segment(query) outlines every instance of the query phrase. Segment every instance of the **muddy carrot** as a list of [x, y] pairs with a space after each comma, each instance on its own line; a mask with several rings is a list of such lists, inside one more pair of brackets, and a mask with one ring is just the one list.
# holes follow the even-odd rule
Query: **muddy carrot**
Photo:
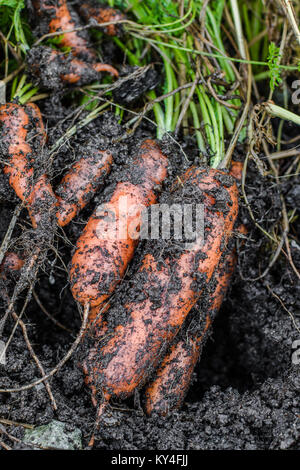
[[91, 64], [87, 64], [77, 59], [73, 59], [68, 63], [68, 67], [64, 71], [60, 73], [61, 80], [66, 83], [71, 85], [75, 84], [80, 85], [99, 79], [99, 72], [107, 72], [116, 77], [118, 77], [118, 71], [113, 67], [111, 65], [99, 63]]
[[75, 85], [79, 86], [90, 83], [94, 81], [99, 80], [100, 72], [107, 72], [118, 78], [118, 72], [115, 68], [108, 64], [96, 63], [89, 63], [76, 58], [71, 54], [66, 54], [46, 46], [37, 46], [28, 51], [26, 58], [27, 70], [38, 84], [46, 88], [53, 89], [59, 88], [65, 85]]
[[[73, 30], [81, 26], [80, 20], [76, 12], [68, 6], [66, 0], [59, 0], [55, 1], [51, 0], [33, 0], [33, 5], [38, 16], [41, 22], [40, 28], [42, 34], [54, 33], [62, 31]], [[92, 62], [97, 60], [97, 56], [94, 50], [90, 47], [88, 34], [87, 31], [81, 30], [83, 31], [74, 31], [63, 34], [58, 45], [59, 47], [70, 48], [73, 55], [78, 56], [84, 60]]]
[[[145, 388], [145, 409], [147, 414], [150, 415], [154, 412], [160, 415], [166, 415], [171, 411], [181, 406], [189, 387], [194, 369], [198, 361], [210, 326], [216, 314], [220, 308], [227, 291], [236, 263], [237, 258], [235, 249], [227, 253], [224, 260], [220, 262], [212, 283], [213, 288], [208, 290], [205, 303], [206, 323], [202, 330], [196, 334], [192, 332], [193, 336], [176, 340], [163, 360], [151, 383]], [[232, 161], [231, 164], [230, 174], [239, 181], [242, 176], [243, 163], [238, 161]], [[237, 229], [241, 233], [247, 233], [246, 227], [242, 225]]]
[[[162, 153], [156, 143], [151, 140], [146, 140], [141, 146], [140, 153], [134, 160], [117, 186], [109, 200], [99, 207], [96, 210], [89, 220], [77, 242], [71, 265], [70, 274], [71, 288], [74, 298], [83, 305], [89, 303], [91, 307], [100, 306], [104, 304], [122, 278], [131, 259], [138, 241], [138, 226], [142, 210], [157, 200], [154, 190], [167, 176], [167, 159]], [[133, 225], [134, 233], [129, 232]]]
[[171, 411], [180, 407], [182, 404], [189, 387], [194, 369], [199, 359], [206, 336], [213, 319], [220, 308], [229, 285], [236, 262], [236, 253], [231, 251], [226, 255], [225, 260], [221, 262], [214, 277], [213, 288], [208, 290], [205, 306], [205, 312], [206, 318], [205, 325], [199, 330], [196, 325], [196, 334], [192, 331], [192, 337], [182, 337], [173, 344], [169, 352], [163, 360], [151, 383], [146, 387], [145, 394], [145, 405], [146, 413], [150, 415], [155, 412], [160, 415], [166, 415]]
[[[212, 321], [219, 310], [227, 291], [236, 263], [236, 254], [235, 249], [226, 254], [225, 258], [220, 262], [206, 295], [205, 304], [206, 323], [199, 331], [199, 326], [195, 326], [196, 333], [192, 331], [192, 337], [181, 337], [176, 339], [169, 352], [163, 360], [151, 383], [145, 388], [145, 408], [148, 415], [150, 415], [154, 412], [160, 415], [166, 415], [174, 409], [179, 408], [182, 404], [190, 384], [192, 375], [196, 364], [198, 361]], [[231, 164], [230, 174], [239, 181], [242, 175], [243, 163], [238, 161], [232, 161]], [[246, 227], [241, 225], [238, 230], [241, 233], [246, 233]]]
[[0, 123], [2, 123], [2, 149], [7, 163], [3, 169], [4, 173], [9, 175], [9, 181], [19, 198], [24, 201], [30, 215], [34, 229], [40, 223], [43, 217], [47, 218], [50, 210], [57, 206], [57, 221], [59, 225], [66, 226], [90, 200], [95, 191], [99, 188], [110, 169], [112, 156], [109, 152], [92, 149], [70, 168], [57, 189], [58, 196], [56, 199], [47, 176], [43, 174], [34, 181], [34, 160], [32, 154], [32, 148], [27, 141], [28, 132], [34, 131], [39, 140], [38, 147], [45, 141], [45, 131], [41, 115], [37, 106], [33, 104], [22, 106], [12, 103], [0, 106]]
[[[89, 21], [92, 17], [98, 24], [123, 20], [125, 19], [125, 16], [118, 11], [110, 7], [104, 6], [97, 4], [92, 5], [91, 3], [82, 3], [79, 8], [79, 13], [85, 21]], [[103, 29], [105, 33], [111, 36], [117, 35], [118, 31], [118, 24], [112, 24], [107, 26]]]
[[146, 255], [139, 270], [132, 280], [128, 294], [132, 300], [123, 306], [127, 320], [114, 329], [112, 336], [101, 342], [95, 342], [83, 366], [86, 376], [86, 383], [90, 386], [95, 402], [98, 391], [104, 400], [98, 411], [98, 420], [110, 397], [126, 398], [145, 382], [162, 354], [165, 347], [172, 342], [190, 311], [195, 304], [210, 281], [231, 236], [238, 209], [238, 193], [235, 181], [225, 172], [212, 169], [201, 170], [193, 167], [180, 179], [184, 186], [179, 193], [178, 201], [182, 199], [184, 194], [193, 194], [194, 202], [202, 201], [205, 208], [205, 236], [197, 235], [194, 243], [188, 250], [180, 246], [176, 255], [174, 250], [172, 256], [162, 260], [162, 251], [158, 241], [157, 251]]
[[9, 177], [9, 183], [15, 191], [18, 197], [22, 200], [29, 211], [33, 227], [36, 228], [43, 218], [55, 204], [56, 200], [49, 182], [46, 175], [41, 175], [35, 182], [32, 155], [32, 148], [26, 141], [30, 119], [26, 108], [14, 103], [8, 103], [0, 107], [0, 122], [2, 125], [2, 152], [6, 161], [3, 170]]
[[87, 154], [74, 163], [70, 169], [65, 175], [56, 190], [57, 198], [57, 205], [58, 209], [56, 214], [59, 226], [65, 226], [83, 209], [103, 183], [106, 176], [110, 171], [112, 160], [112, 153], [96, 149], [90, 149]]

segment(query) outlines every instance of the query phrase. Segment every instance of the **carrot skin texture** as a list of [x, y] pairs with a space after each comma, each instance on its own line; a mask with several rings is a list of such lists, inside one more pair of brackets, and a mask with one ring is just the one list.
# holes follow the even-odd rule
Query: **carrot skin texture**
[[[193, 167], [180, 179], [186, 184], [196, 185], [204, 195], [206, 225], [206, 236], [204, 242], [199, 236], [191, 249], [183, 251], [176, 260], [165, 259], [164, 264], [149, 254], [145, 255], [141, 268], [133, 279], [132, 285], [139, 285], [146, 298], [124, 305], [127, 312], [127, 323], [116, 327], [112, 336], [103, 346], [103, 342], [96, 342], [83, 366], [86, 377], [86, 383], [90, 386], [94, 398], [100, 389], [106, 401], [113, 396], [124, 398], [129, 396], [146, 381], [149, 374], [157, 362], [165, 344], [169, 344], [177, 334], [189, 312], [198, 300], [203, 290], [210, 280], [219, 262], [227, 242], [231, 235], [238, 210], [238, 193], [236, 184], [227, 173], [215, 169], [201, 170]], [[221, 188], [226, 198], [225, 208], [220, 211], [216, 205], [215, 193]], [[201, 277], [201, 288], [194, 283], [196, 274]], [[180, 285], [177, 289], [171, 283], [175, 277]], [[160, 302], [157, 306], [157, 292], [159, 292]]]
[[[36, 229], [40, 221], [44, 208], [50, 210], [55, 203], [56, 199], [46, 175], [41, 175], [33, 186], [34, 174], [32, 156], [32, 150], [30, 146], [26, 141], [30, 120], [25, 107], [12, 103], [8, 103], [0, 107], [0, 123], [2, 123], [2, 140], [6, 147], [5, 153], [8, 160], [8, 164], [4, 165], [3, 172], [9, 176], [9, 183], [16, 193], [19, 198], [24, 201], [30, 215], [33, 227]], [[44, 206], [42, 212], [38, 207], [38, 199]], [[30, 111], [33, 111], [31, 106]]]
[[[50, 0], [34, 0], [33, 5], [37, 14], [41, 19], [43, 23], [47, 25], [48, 33], [55, 33], [61, 31], [71, 30], [81, 26], [77, 13], [68, 6], [66, 0], [58, 0], [54, 2]], [[87, 33], [84, 31], [78, 32], [77, 30], [72, 32], [63, 34], [58, 47], [70, 48], [73, 55], [81, 57], [83, 60], [92, 62], [97, 60], [96, 53], [90, 47]]]
[[28, 207], [28, 211], [32, 222], [33, 228], [37, 228], [41, 223], [44, 216], [47, 220], [49, 214], [53, 213], [56, 205], [56, 197], [47, 176], [45, 174], [40, 176], [34, 185], [32, 190], [30, 194], [27, 199]]
[[32, 122], [34, 122], [36, 134], [35, 134], [34, 138], [38, 139], [39, 144], [42, 146], [47, 142], [48, 138], [44, 125], [43, 120], [40, 109], [38, 107], [35, 103], [26, 103], [25, 108], [27, 113], [30, 117]]
[[2, 141], [7, 147], [6, 151], [9, 157], [8, 165], [4, 166], [3, 170], [5, 174], [9, 175], [9, 182], [20, 199], [25, 200], [26, 196], [28, 180], [28, 172], [32, 173], [32, 169], [29, 168], [27, 157], [31, 154], [31, 147], [26, 143], [27, 131], [27, 127], [29, 124], [29, 118], [25, 111], [25, 109], [20, 106], [11, 103], [11, 104], [2, 105], [0, 108], [0, 121], [3, 125], [2, 130]]
[[213, 291], [209, 293], [208, 302], [206, 306], [206, 323], [203, 329], [195, 337], [183, 338], [173, 344], [169, 352], [163, 360], [151, 383], [145, 388], [145, 408], [147, 415], [155, 413], [161, 416], [165, 416], [174, 409], [180, 408], [190, 385], [193, 372], [202, 350], [204, 340], [205, 340], [213, 318], [221, 307], [224, 297], [228, 289], [230, 282], [236, 263], [236, 253], [234, 251], [227, 254], [224, 261], [218, 266], [217, 271], [214, 277], [215, 287]]
[[[89, 21], [92, 18], [100, 24], [108, 22], [124, 20], [125, 16], [118, 11], [110, 7], [105, 7], [98, 5], [93, 6], [88, 3], [85, 3], [79, 6], [79, 13], [85, 21]], [[118, 24], [112, 24], [105, 27], [104, 30], [105, 33], [111, 36], [117, 35], [118, 31]]]
[[56, 214], [58, 223], [62, 227], [66, 225], [85, 207], [92, 197], [102, 184], [104, 179], [110, 171], [113, 158], [111, 152], [94, 149], [90, 154], [83, 157], [78, 161], [74, 163], [68, 172], [67, 172], [56, 190], [57, 198], [57, 210]]
[[[141, 155], [135, 159], [131, 167], [132, 174], [138, 171], [141, 179], [137, 182], [133, 181], [120, 181], [108, 202], [97, 208], [89, 220], [77, 242], [75, 252], [72, 259], [70, 272], [71, 288], [74, 298], [83, 305], [89, 302], [92, 307], [104, 304], [122, 278], [130, 261], [133, 256], [135, 248], [138, 242], [138, 238], [131, 238], [127, 229], [139, 219], [142, 209], [156, 201], [154, 187], [162, 182], [167, 177], [167, 160], [153, 140], [145, 140], [141, 147]], [[122, 201], [126, 202], [128, 208], [133, 207], [137, 210], [132, 214], [122, 210]], [[121, 226], [124, 230], [124, 234], [115, 231]]]

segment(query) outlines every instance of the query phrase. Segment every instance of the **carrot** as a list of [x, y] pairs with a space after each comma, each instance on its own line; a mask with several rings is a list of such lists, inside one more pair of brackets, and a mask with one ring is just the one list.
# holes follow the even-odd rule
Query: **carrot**
[[[225, 259], [220, 262], [212, 283], [213, 288], [209, 287], [205, 305], [206, 319], [205, 326], [199, 331], [191, 337], [177, 339], [166, 356], [163, 360], [158, 371], [156, 371], [154, 379], [147, 387], [145, 391], [145, 408], [148, 415], [150, 415], [154, 412], [160, 415], [167, 415], [172, 409], [180, 408], [190, 384], [191, 379], [195, 366], [198, 361], [212, 321], [222, 305], [223, 299], [227, 291], [236, 263], [236, 252], [235, 249], [226, 254]], [[230, 173], [235, 179], [240, 180], [242, 176], [243, 162], [233, 161], [231, 163]], [[241, 233], [247, 233], [246, 226], [242, 225], [237, 229]]]
[[[32, 153], [32, 148], [26, 141], [30, 119], [26, 108], [14, 103], [8, 103], [0, 107], [0, 123], [2, 123], [2, 145], [4, 157], [8, 161], [4, 165], [3, 172], [9, 176], [9, 183], [15, 191], [18, 197], [25, 203], [30, 215], [33, 227], [36, 228], [43, 218], [54, 205], [56, 200], [50, 184], [47, 179], [46, 175], [40, 175], [34, 185], [35, 174], [34, 176]], [[31, 112], [34, 108], [30, 107]]]
[[1, 274], [5, 277], [13, 274], [18, 272], [23, 266], [24, 264], [24, 260], [17, 254], [13, 252], [6, 252], [6, 253], [2, 262], [0, 266], [0, 270]]
[[57, 189], [58, 197], [56, 198], [46, 175], [42, 173], [34, 184], [34, 160], [32, 156], [32, 149], [26, 140], [29, 131], [33, 130], [39, 140], [38, 145], [45, 141], [46, 135], [40, 111], [36, 105], [32, 104], [22, 106], [12, 103], [0, 106], [0, 121], [2, 125], [2, 147], [4, 155], [8, 161], [3, 170], [5, 174], [9, 174], [9, 181], [18, 196], [26, 204], [34, 229], [40, 224], [43, 217], [48, 218], [50, 210], [57, 206], [57, 223], [61, 226], [67, 225], [90, 200], [94, 192], [99, 188], [110, 169], [112, 161], [112, 156], [109, 152], [96, 149], [92, 150], [75, 163], [64, 177]]
[[[41, 23], [40, 27], [42, 34], [55, 33], [60, 31], [73, 30], [81, 26], [79, 18], [76, 12], [68, 6], [66, 0], [33, 0], [33, 5], [37, 14], [41, 18]], [[73, 55], [78, 56], [84, 60], [92, 62], [97, 60], [97, 56], [94, 50], [90, 49], [88, 34], [85, 30], [81, 31], [71, 31], [73, 32], [63, 34], [58, 45], [59, 47], [70, 48]]]
[[[58, 210], [56, 214], [59, 226], [65, 226], [85, 207], [92, 197], [102, 184], [104, 179], [110, 171], [112, 160], [112, 154], [108, 151], [103, 151], [95, 148], [89, 150], [79, 161], [75, 162], [63, 178], [56, 190], [57, 196], [56, 195], [57, 202], [56, 203]], [[35, 129], [40, 139], [40, 144], [44, 143], [47, 138], [40, 110], [35, 104], [30, 103], [25, 106], [26, 111], [30, 116], [35, 125]], [[44, 198], [42, 193], [48, 185], [48, 191], [52, 191], [50, 184], [44, 174], [37, 183], [32, 193], [27, 200], [33, 211], [35, 202], [39, 206]]]
[[87, 64], [77, 59], [73, 59], [68, 62], [68, 67], [65, 68], [63, 72], [60, 73], [60, 76], [63, 82], [70, 84], [74, 84], [81, 85], [99, 79], [99, 72], [107, 72], [116, 77], [118, 77], [118, 71], [113, 67], [111, 65], [99, 63], [91, 64]]
[[[145, 391], [145, 406], [146, 412], [149, 416], [154, 412], [160, 415], [166, 415], [171, 411], [181, 406], [190, 384], [191, 379], [195, 366], [199, 359], [205, 339], [210, 326], [216, 314], [222, 305], [223, 299], [227, 291], [236, 263], [236, 253], [235, 250], [228, 252], [225, 258], [219, 265], [214, 277], [213, 286], [213, 290], [209, 289], [205, 306], [206, 318], [206, 323], [203, 329], [193, 337], [185, 338], [181, 338], [174, 343], [169, 352], [163, 360], [158, 371], [156, 371], [154, 379], [147, 387]], [[242, 176], [243, 163], [238, 161], [232, 161], [231, 164], [230, 174], [239, 181]], [[247, 233], [246, 226], [242, 225], [237, 229], [241, 233]]]
[[26, 58], [27, 68], [28, 72], [33, 76], [36, 82], [46, 88], [53, 89], [59, 88], [65, 85], [82, 85], [90, 83], [99, 79], [101, 72], [107, 72], [118, 78], [118, 71], [110, 65], [99, 63], [88, 63], [78, 59], [69, 54], [63, 53], [46, 46], [37, 46], [28, 51]]
[[4, 173], [9, 174], [10, 176], [10, 183], [19, 197], [24, 201], [27, 188], [28, 176], [28, 169], [27, 167], [28, 163], [27, 156], [31, 154], [31, 147], [26, 143], [27, 127], [29, 124], [29, 118], [24, 108], [16, 104], [9, 103], [1, 106], [0, 109], [0, 121], [2, 124], [2, 146], [4, 155], [8, 154], [10, 158], [9, 165], [4, 165]]
[[97, 420], [99, 420], [107, 402], [113, 396], [124, 398], [129, 396], [146, 381], [153, 368], [157, 363], [164, 347], [172, 342], [190, 311], [200, 297], [203, 290], [208, 284], [219, 262], [231, 235], [238, 210], [238, 193], [236, 183], [226, 172], [212, 169], [201, 170], [192, 166], [181, 179], [184, 188], [175, 192], [180, 201], [186, 191], [189, 195], [192, 189], [194, 201], [203, 201], [205, 209], [205, 239], [198, 235], [192, 247], [188, 249], [178, 248], [178, 253], [161, 260], [162, 252], [159, 243], [156, 254], [148, 254], [144, 257], [141, 267], [132, 280], [130, 294], [134, 300], [124, 305], [127, 320], [114, 329], [112, 336], [100, 342], [96, 341], [83, 365], [87, 383], [90, 387], [95, 401], [97, 396], [97, 392], [101, 391], [104, 401], [98, 410]]
[[169, 352], [163, 360], [153, 380], [147, 387], [145, 391], [145, 405], [146, 413], [150, 416], [153, 412], [163, 416], [167, 414], [171, 411], [181, 406], [189, 387], [194, 369], [201, 353], [202, 347], [208, 331], [213, 319], [220, 308], [229, 285], [236, 262], [236, 255], [234, 251], [230, 251], [226, 256], [224, 261], [218, 266], [217, 271], [214, 277], [213, 290], [208, 292], [207, 300], [205, 306], [206, 319], [205, 324], [193, 337], [182, 337], [173, 344]]
[[112, 154], [107, 151], [103, 151], [96, 149], [92, 149], [78, 161], [74, 163], [70, 169], [65, 175], [56, 190], [57, 198], [57, 205], [58, 209], [56, 214], [59, 226], [66, 226], [87, 204], [91, 199], [93, 195], [103, 183], [105, 177], [110, 171], [112, 160]]
[[[89, 21], [92, 17], [98, 24], [123, 20], [125, 19], [125, 16], [118, 11], [110, 7], [102, 6], [98, 4], [91, 5], [90, 3], [82, 3], [79, 8], [79, 13], [85, 21]], [[118, 31], [118, 24], [112, 24], [107, 26], [106, 26], [104, 30], [107, 35], [113, 36], [117, 35]]]
[[[152, 204], [157, 200], [154, 191], [155, 186], [161, 183], [167, 177], [167, 159], [153, 140], [146, 140], [141, 146], [141, 154], [136, 157], [117, 186], [109, 201], [97, 208], [89, 220], [77, 242], [71, 265], [70, 274], [71, 288], [74, 298], [84, 306], [88, 302], [93, 308], [98, 305], [100, 309], [122, 278], [131, 259], [138, 241], [137, 237], [132, 238], [128, 230], [140, 217], [143, 208]], [[126, 208], [122, 208], [122, 201], [130, 208], [134, 206], [136, 210], [134, 214], [127, 213]], [[121, 227], [121, 231], [114, 230]]]

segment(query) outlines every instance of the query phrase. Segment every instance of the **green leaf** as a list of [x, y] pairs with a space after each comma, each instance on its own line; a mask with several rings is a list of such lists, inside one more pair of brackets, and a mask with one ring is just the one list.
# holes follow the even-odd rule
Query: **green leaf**
[[22, 8], [24, 8], [24, 0], [0, 0], [0, 6], [6, 6], [14, 9], [20, 5], [22, 5]]

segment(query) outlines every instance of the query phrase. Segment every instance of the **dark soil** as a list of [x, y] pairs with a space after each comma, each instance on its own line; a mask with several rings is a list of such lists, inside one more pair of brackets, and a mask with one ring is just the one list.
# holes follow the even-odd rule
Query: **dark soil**
[[[299, 326], [300, 296], [300, 284], [287, 258], [282, 255], [264, 278], [252, 281], [267, 268], [273, 249], [261, 232], [255, 227], [241, 197], [240, 221], [247, 225], [249, 231], [244, 245], [237, 237], [239, 261], [228, 295], [215, 321], [201, 359], [195, 370], [193, 381], [182, 409], [165, 418], [154, 416], [147, 418], [143, 411], [143, 391], [137, 391], [134, 397], [124, 401], [113, 401], [106, 412], [95, 442], [95, 449], [299, 449], [300, 425], [299, 395], [300, 389], [299, 365], [292, 364], [292, 343], [300, 336], [290, 315]], [[89, 139], [96, 139], [99, 145], [109, 149], [114, 155], [114, 164], [106, 186], [77, 218], [63, 231], [59, 230], [52, 240], [55, 250], [49, 249], [46, 259], [39, 273], [35, 291], [42, 304], [62, 324], [71, 330], [72, 335], [57, 326], [46, 317], [34, 299], [30, 301], [23, 319], [27, 325], [31, 342], [46, 371], [50, 371], [68, 351], [81, 325], [81, 318], [69, 289], [68, 277], [61, 260], [68, 266], [74, 244], [95, 205], [105, 199], [112, 191], [142, 139], [154, 135], [153, 128], [142, 124], [133, 137], [114, 143], [124, 132], [111, 114], [107, 113], [78, 132], [55, 156], [49, 172], [55, 187], [66, 169], [72, 164]], [[51, 380], [51, 387], [58, 406], [57, 412], [53, 412], [46, 389], [42, 384], [21, 393], [0, 393], [0, 418], [35, 425], [45, 424], [54, 418], [82, 429], [85, 447], [93, 431], [95, 412], [78, 363], [84, 352], [83, 345]], [[271, 177], [262, 178], [254, 164], [250, 163], [247, 175], [246, 192], [256, 219], [266, 230], [270, 230], [280, 216], [280, 205], [279, 188], [283, 191], [290, 211], [299, 201], [299, 182], [291, 179], [278, 188]], [[0, 388], [18, 387], [38, 379], [40, 375], [28, 352], [21, 331], [18, 327], [7, 353], [7, 365], [0, 367]], [[43, 103], [42, 112], [48, 127], [49, 149], [72, 122], [70, 104], [58, 94]], [[163, 195], [167, 191], [175, 175], [188, 165], [178, 145], [167, 139], [160, 144], [170, 160], [169, 178], [159, 190]], [[17, 201], [5, 178], [1, 175], [0, 184], [1, 240], [5, 234]], [[10, 248], [27, 249], [32, 232], [27, 214], [24, 209], [14, 230]], [[300, 248], [298, 244], [299, 220], [295, 220], [291, 232], [291, 249], [295, 266], [300, 266]], [[129, 285], [144, 246], [141, 242], [124, 282]], [[198, 163], [193, 142], [188, 140], [181, 144], [190, 161]], [[9, 433], [22, 439], [23, 427], [10, 425], [5, 427]], [[7, 341], [14, 323], [10, 318], [4, 329], [3, 340]], [[20, 312], [25, 296], [24, 290], [16, 304], [16, 312]], [[3, 441], [17, 449], [22, 446], [3, 436]], [[3, 286], [11, 293], [16, 279], [12, 279]], [[193, 315], [203, 317], [203, 313], [200, 307], [193, 310]], [[237, 158], [243, 159], [244, 150], [242, 146], [237, 151]], [[0, 312], [5, 312], [5, 304], [3, 300]], [[42, 157], [47, 159], [47, 148]]]

